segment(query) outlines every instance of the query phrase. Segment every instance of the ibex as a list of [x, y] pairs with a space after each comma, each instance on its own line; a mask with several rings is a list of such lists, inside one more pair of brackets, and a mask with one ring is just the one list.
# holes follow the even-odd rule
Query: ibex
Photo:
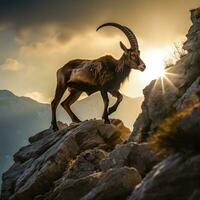
[[[59, 103], [67, 88], [69, 92], [69, 95], [61, 104], [71, 118], [73, 122], [81, 122], [78, 118], [72, 111], [70, 107], [80, 96], [82, 92], [86, 92], [88, 96], [98, 91], [100, 91], [104, 104], [104, 109], [102, 117], [105, 123], [110, 123], [108, 116], [112, 113], [115, 112], [123, 97], [119, 90], [121, 85], [129, 76], [132, 68], [137, 70], [144, 71], [146, 67], [144, 63], [140, 57], [140, 53], [138, 43], [135, 34], [127, 27], [121, 25], [117, 23], [105, 23], [98, 27], [97, 31], [101, 28], [107, 26], [111, 26], [115, 27], [119, 29], [125, 34], [128, 39], [130, 43], [130, 50], [120, 41], [120, 46], [123, 51], [122, 57], [118, 60], [109, 55], [104, 56], [93, 60], [78, 59], [70, 61], [57, 71], [57, 85], [55, 93], [55, 97], [51, 103], [52, 113], [52, 122], [53, 130], [58, 130], [56, 119], [56, 110]], [[108, 92], [113, 96], [117, 98], [116, 103], [112, 107], [108, 108], [109, 103]]]

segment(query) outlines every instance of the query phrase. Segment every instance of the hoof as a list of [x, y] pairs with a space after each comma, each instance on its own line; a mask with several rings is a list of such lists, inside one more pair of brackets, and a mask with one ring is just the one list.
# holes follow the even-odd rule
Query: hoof
[[59, 130], [59, 128], [57, 127], [53, 127], [53, 131], [55, 131], [55, 132]]
[[54, 132], [58, 131], [59, 129], [57, 125], [52, 125], [52, 128]]
[[109, 119], [105, 119], [104, 122], [106, 124], [110, 124], [110, 120]]
[[83, 122], [77, 118], [72, 120], [74, 124], [75, 123], [78, 123]]

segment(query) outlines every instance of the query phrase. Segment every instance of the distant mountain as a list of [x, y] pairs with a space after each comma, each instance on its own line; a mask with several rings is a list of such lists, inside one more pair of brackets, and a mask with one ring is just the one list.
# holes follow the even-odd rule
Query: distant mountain
[[[72, 109], [77, 116], [79, 116], [81, 120], [89, 119], [94, 118], [101, 118], [103, 110], [103, 101], [100, 94], [99, 93], [95, 93], [95, 94], [88, 97], [82, 100], [81, 100], [76, 103], [72, 105]], [[127, 126], [131, 129], [134, 122], [136, 118], [141, 111], [141, 104], [143, 100], [143, 97], [133, 98], [135, 99], [125, 96], [123, 96], [123, 100], [119, 106], [116, 112], [111, 115], [111, 118], [118, 118], [122, 120], [126, 126]], [[109, 96], [110, 100], [109, 106], [110, 105], [112, 105], [117, 100], [111, 96]]]
[[42, 104], [35, 101], [29, 98], [25, 97], [18, 97], [9, 91], [5, 90], [0, 90], [0, 175], [4, 171], [11, 165], [12, 161], [12, 156], [14, 152], [22, 146], [27, 144], [27, 138], [31, 135], [36, 131], [37, 132], [48, 127], [49, 125], [50, 115], [49, 104]]
[[[0, 176], [12, 163], [12, 157], [13, 153], [17, 151], [20, 147], [26, 145], [29, 137], [34, 133], [40, 131], [49, 127], [51, 119], [51, 112], [49, 104], [43, 104], [36, 101], [30, 98], [26, 97], [19, 97], [15, 95], [11, 92], [7, 90], [0, 90]], [[103, 109], [103, 102], [100, 94], [97, 93], [84, 99], [78, 101], [72, 106], [72, 110], [79, 116], [81, 120], [89, 119], [94, 118], [101, 118], [102, 113]], [[141, 103], [143, 99], [142, 97], [136, 98], [134, 99], [124, 96], [123, 102], [119, 106], [118, 110], [110, 117], [122, 119], [125, 125], [132, 129], [132, 125], [141, 110]], [[65, 122], [70, 123], [71, 121], [68, 115], [64, 111], [60, 106], [58, 112], [58, 120]], [[110, 97], [110, 104], [114, 104], [115, 98]]]

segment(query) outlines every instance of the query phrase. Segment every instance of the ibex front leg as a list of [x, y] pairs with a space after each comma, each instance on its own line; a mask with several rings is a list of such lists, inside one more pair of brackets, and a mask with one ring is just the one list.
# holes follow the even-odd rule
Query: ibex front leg
[[116, 103], [111, 107], [108, 109], [108, 115], [109, 115], [116, 111], [119, 105], [123, 99], [123, 95], [118, 91], [108, 91], [110, 92], [112, 96], [116, 97], [117, 99]]
[[101, 95], [103, 99], [104, 105], [104, 111], [102, 117], [104, 120], [104, 122], [109, 124], [110, 122], [109, 118], [108, 117], [108, 110], [109, 100], [108, 95], [106, 91], [101, 91]]

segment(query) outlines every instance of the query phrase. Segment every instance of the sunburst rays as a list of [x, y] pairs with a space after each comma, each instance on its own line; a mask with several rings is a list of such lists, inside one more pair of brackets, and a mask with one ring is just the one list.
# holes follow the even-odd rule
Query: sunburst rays
[[161, 87], [162, 93], [163, 94], [165, 94], [166, 90], [166, 87], [170, 86], [170, 89], [172, 89], [176, 91], [178, 90], [174, 83], [173, 84], [173, 79], [176, 78], [180, 77], [180, 75], [175, 73], [169, 72], [170, 69], [165, 69], [164, 73], [159, 77], [155, 80], [153, 87], [153, 91], [154, 90], [158, 87]]

